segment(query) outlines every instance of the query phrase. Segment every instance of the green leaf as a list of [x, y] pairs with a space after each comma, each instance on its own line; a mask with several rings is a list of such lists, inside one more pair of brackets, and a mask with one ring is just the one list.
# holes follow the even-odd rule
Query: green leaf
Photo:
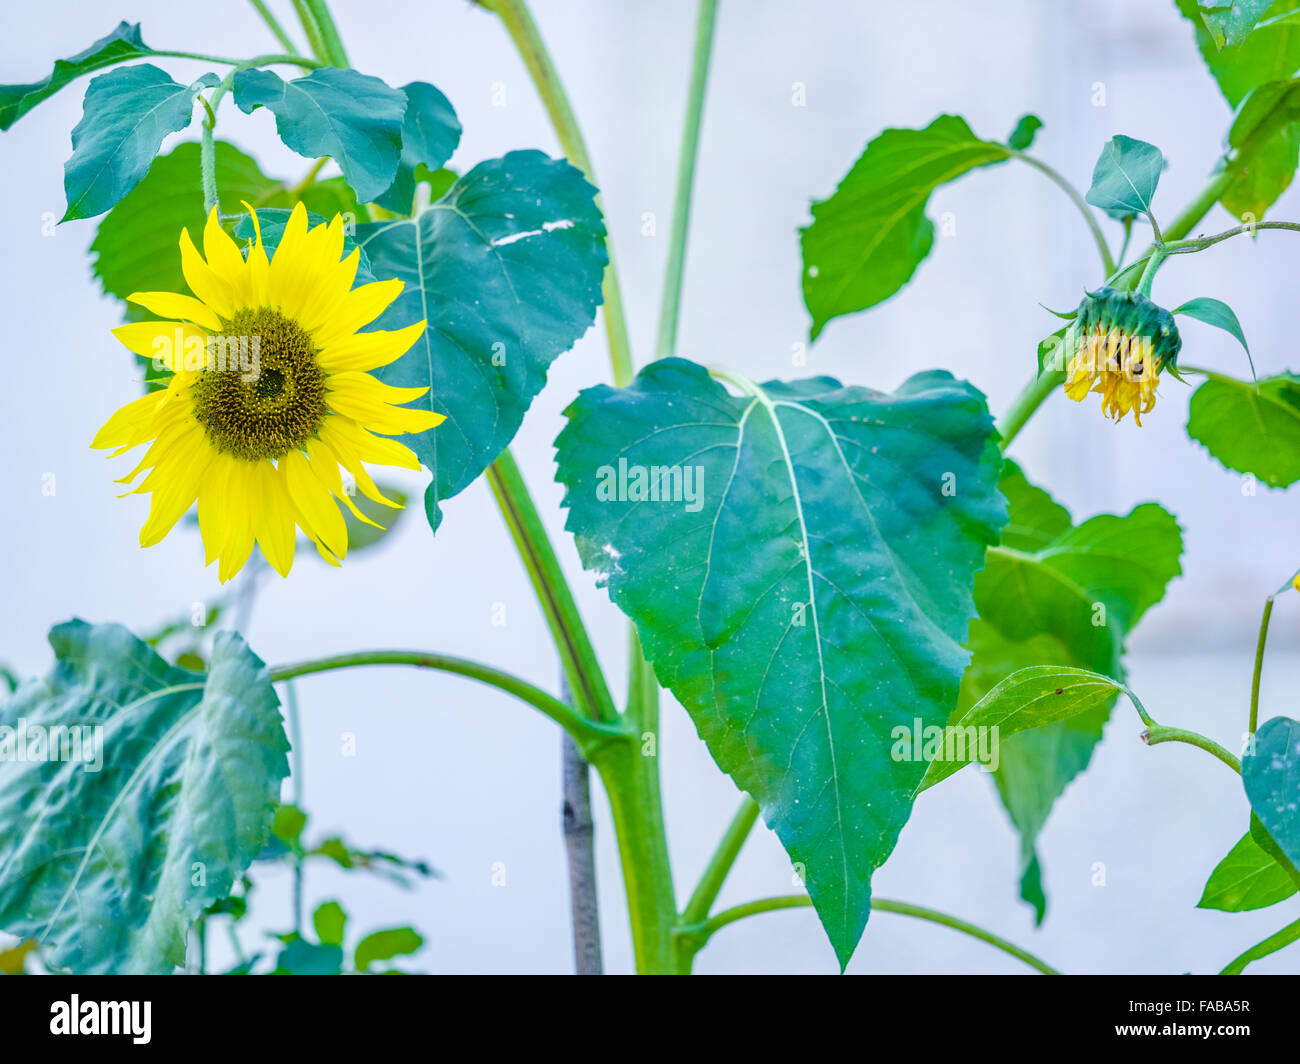
[[[263, 207], [257, 209], [258, 227], [254, 226], [251, 215], [243, 214], [237, 220], [233, 229], [234, 235], [241, 240], [253, 240], [259, 226], [264, 247], [268, 254], [272, 256], [282, 237], [292, 212], [288, 209]], [[354, 287], [373, 282], [374, 278], [368, 256], [361, 250]], [[309, 209], [307, 213], [307, 225], [312, 228], [329, 223], [330, 219]], [[344, 256], [349, 255], [358, 246], [354, 237], [345, 231], [343, 246]]]
[[407, 103], [406, 96], [377, 79], [352, 70], [326, 67], [287, 83], [270, 70], [248, 69], [236, 73], [233, 83], [234, 101], [245, 114], [263, 105], [275, 113], [278, 135], [290, 149], [308, 158], [330, 156], [338, 163], [348, 183], [362, 202], [371, 201], [392, 184], [400, 160], [403, 117]]
[[[1181, 534], [1173, 517], [1157, 505], [1145, 504], [1126, 516], [1100, 515], [1074, 527], [1066, 510], [1028, 481], [1014, 463], [1007, 461], [1000, 486], [1008, 501], [1009, 518], [1002, 545], [989, 551], [986, 567], [975, 582], [975, 599], [979, 617], [971, 623], [969, 644], [974, 656], [962, 682], [957, 721], [1008, 676], [1030, 666], [1071, 666], [1123, 681], [1122, 652], [1125, 637], [1145, 611], [1162, 597], [1167, 582], [1180, 572]], [[1035, 845], [1053, 806], [1071, 780], [1087, 766], [1109, 716], [1112, 698], [1104, 703], [1001, 742], [994, 782], [1022, 841], [1022, 896], [1033, 904], [1041, 922], [1046, 906]]]
[[1274, 717], [1261, 726], [1255, 734], [1253, 745], [1242, 760], [1242, 779], [1252, 810], [1270, 836], [1293, 866], [1300, 866], [1300, 722], [1284, 717]]
[[[1226, 45], [1221, 49], [1202, 19], [1196, 0], [1176, 0], [1179, 10], [1193, 25], [1197, 45], [1210, 71], [1230, 106], [1236, 107], [1249, 91], [1267, 82], [1292, 77], [1300, 68], [1300, 26], [1290, 22], [1280, 22], [1257, 29], [1238, 45]], [[1286, 12], [1300, 10], [1300, 0], [1277, 0], [1268, 10], [1270, 22]]]
[[1300, 479], [1300, 378], [1288, 372], [1260, 380], [1256, 384], [1221, 376], [1210, 377], [1192, 394], [1187, 429], [1188, 435], [1205, 446], [1212, 456], [1229, 469], [1253, 475], [1270, 487], [1286, 488]]
[[372, 933], [361, 940], [356, 949], [354, 957], [354, 965], [357, 971], [364, 972], [376, 961], [389, 960], [395, 957], [413, 954], [423, 946], [423, 939], [416, 931], [409, 927], [400, 927]]
[[1007, 143], [1010, 148], [1020, 151], [1027, 150], [1032, 144], [1039, 129], [1043, 127], [1043, 121], [1035, 114], [1026, 114], [1020, 118]]
[[313, 925], [320, 942], [325, 945], [342, 946], [347, 919], [347, 915], [339, 903], [335, 901], [327, 901], [319, 906], [313, 913]]
[[7, 130], [20, 118], [37, 105], [83, 74], [124, 61], [154, 54], [154, 50], [145, 45], [141, 37], [140, 25], [122, 21], [112, 32], [96, 41], [84, 50], [68, 58], [55, 60], [52, 73], [40, 82], [0, 86], [0, 131]]
[[[961, 646], [972, 611], [971, 582], [1006, 515], [996, 484], [1000, 458], [983, 395], [941, 370], [913, 376], [892, 395], [840, 384], [828, 377], [744, 386], [735, 397], [695, 364], [671, 358], [647, 366], [627, 389], [587, 388], [566, 411], [569, 422], [556, 441], [560, 480], [581, 559], [635, 624], [659, 680], [686, 707], [717, 764], [754, 798], [797, 866], [841, 964], [847, 963], [868, 921], [871, 877], [894, 847], [926, 765], [892, 757], [895, 728], [946, 723], [968, 657]], [[641, 498], [655, 468], [669, 473], [655, 480], [655, 500]]]
[[812, 316], [811, 336], [814, 340], [832, 318], [871, 307], [892, 296], [906, 284], [933, 246], [934, 228], [924, 210], [931, 194], [939, 185], [953, 180], [975, 168], [1002, 162], [1011, 156], [1005, 145], [978, 139], [961, 117], [942, 114], [924, 129], [887, 129], [872, 141], [829, 199], [812, 204], [813, 223], [801, 231], [804, 301]]
[[298, 844], [308, 819], [307, 814], [297, 806], [288, 803], [280, 805], [275, 809], [272, 826], [272, 832], [275, 837], [288, 844], [293, 845]]
[[1223, 330], [1236, 338], [1246, 352], [1254, 376], [1253, 359], [1239, 321], [1235, 313], [1225, 302], [1209, 297], [1198, 297], [1187, 302], [1174, 309], [1173, 314], [1182, 314]]
[[1228, 135], [1228, 144], [1240, 159], [1240, 173], [1223, 193], [1221, 199], [1225, 207], [1243, 221], [1258, 221], [1292, 181], [1300, 154], [1300, 81], [1287, 79], [1263, 83], [1250, 90], [1239, 105]]
[[1094, 168], [1091, 185], [1085, 197], [1086, 201], [1116, 218], [1139, 214], [1150, 214], [1150, 208], [1164, 165], [1163, 155], [1155, 145], [1118, 134], [1104, 146]]
[[1294, 895], [1299, 889], [1288, 873], [1252, 839], [1247, 831], [1212, 872], [1197, 907], [1228, 912], [1248, 911], [1268, 907]]
[[[82, 973], [167, 971], [184, 962], [186, 934], [192, 921], [230, 891], [268, 839], [281, 784], [288, 771], [286, 738], [267, 669], [234, 632], [217, 633], [207, 676], [173, 667], [120, 625], [71, 622], [55, 627], [49, 635], [58, 662], [46, 679], [28, 682], [0, 710], [0, 749], [18, 742], [18, 728], [26, 725], [28, 761], [15, 761], [10, 747], [0, 790], [0, 928], [47, 943], [50, 964]], [[97, 772], [83, 762], [33, 759], [32, 728], [103, 728], [92, 744], [103, 757]]]
[[533, 397], [543, 388], [550, 363], [575, 343], [593, 323], [606, 261], [604, 222], [594, 201], [595, 190], [574, 167], [533, 150], [481, 163], [454, 184], [444, 197], [413, 218], [358, 226], [357, 240], [379, 279], [398, 277], [406, 283], [403, 293], [375, 325], [379, 329], [396, 329], [427, 319], [427, 330], [404, 357], [374, 374], [391, 385], [430, 387], [430, 393], [419, 402], [448, 417], [446, 422], [422, 434], [400, 438], [434, 475], [425, 496], [426, 515], [434, 529], [440, 520], [440, 503], [464, 489], [500, 454], [514, 436]]
[[1221, 50], [1226, 46], [1238, 46], [1247, 38], [1272, 4], [1274, 0], [1233, 0], [1222, 2], [1201, 0], [1200, 12], [1202, 21], [1217, 47]]
[[339, 945], [317, 944], [296, 936], [290, 936], [289, 940], [279, 954], [273, 974], [306, 975], [332, 975], [342, 973], [343, 951]]
[[[947, 730], [957, 735], [970, 729], [992, 731], [994, 745], [1014, 734], [1068, 719], [1098, 707], [1109, 708], [1125, 685], [1109, 677], [1083, 669], [1048, 665], [1026, 667], [1007, 676], [964, 713], [950, 721]], [[977, 759], [982, 746], [964, 739], [956, 748], [957, 756], [932, 759], [917, 792], [936, 784]], [[996, 769], [996, 758], [989, 767]]]
[[73, 152], [65, 165], [64, 185], [68, 206], [62, 221], [95, 216], [111, 208], [144, 178], [166, 135], [187, 128], [192, 118], [194, 98], [200, 88], [217, 84], [216, 76], [208, 73], [188, 86], [180, 85], [154, 65], [142, 64], [100, 74], [90, 83], [85, 97], [83, 116], [71, 133]]
[[427, 172], [437, 171], [451, 156], [460, 140], [462, 129], [451, 104], [441, 92], [431, 85], [421, 82], [412, 82], [401, 89], [408, 99], [402, 129], [401, 158], [393, 184], [374, 201], [384, 208], [404, 215], [412, 213], [416, 186], [422, 166]]

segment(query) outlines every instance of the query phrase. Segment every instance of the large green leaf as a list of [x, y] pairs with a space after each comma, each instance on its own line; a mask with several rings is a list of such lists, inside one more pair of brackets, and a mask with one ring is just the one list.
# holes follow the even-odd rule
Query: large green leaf
[[277, 130], [285, 145], [307, 158], [330, 156], [338, 163], [348, 183], [362, 202], [372, 200], [392, 184], [400, 160], [403, 120], [408, 98], [382, 81], [350, 69], [323, 68], [287, 83], [272, 71], [256, 69], [241, 70], [233, 80], [234, 103], [246, 113], [264, 105], [276, 115]]
[[[974, 169], [1006, 160], [1011, 155], [1007, 146], [977, 138], [962, 117], [942, 114], [924, 129], [887, 129], [872, 141], [829, 199], [812, 204], [813, 223], [801, 231], [804, 301], [812, 316], [811, 335], [814, 340], [831, 318], [868, 308], [892, 296], [906, 283], [933, 246], [934, 228], [924, 209], [935, 188]], [[1017, 127], [1016, 138], [1024, 140], [1023, 127]]]
[[968, 658], [961, 645], [973, 611], [972, 581], [1006, 516], [996, 485], [1000, 460], [983, 395], [944, 372], [920, 373], [889, 395], [820, 378], [785, 383], [741, 384], [743, 395], [733, 395], [693, 363], [669, 358], [646, 367], [627, 389], [587, 388], [566, 412], [570, 421], [557, 440], [559, 474], [580, 556], [635, 625], [659, 680], [685, 706], [718, 765], [755, 799], [797, 866], [841, 964], [847, 964], [869, 917], [871, 876], [892, 851], [926, 765], [920, 760], [894, 760], [895, 730], [946, 723]]
[[[207, 675], [172, 666], [123, 627], [71, 621], [49, 633], [58, 663], [47, 678], [26, 683], [0, 710], [0, 745], [26, 742], [27, 760], [15, 761], [13, 744], [0, 763], [0, 929], [42, 941], [50, 964], [83, 972], [165, 972], [184, 962], [187, 929], [212, 903], [224, 898], [267, 841], [287, 762], [288, 745], [267, 669], [234, 632], [217, 634]], [[91, 737], [103, 763], [44, 759], [55, 745], [50, 730], [40, 760], [33, 754], [34, 729], [65, 728]]]
[[1164, 166], [1163, 155], [1155, 145], [1118, 134], [1104, 146], [1095, 165], [1090, 187], [1085, 197], [1087, 202], [1118, 218], [1141, 214], [1150, 215], [1151, 204]]
[[132, 24], [122, 21], [113, 31], [91, 44], [88, 48], [65, 59], [55, 60], [51, 74], [41, 81], [24, 84], [0, 85], [0, 131], [9, 129], [16, 121], [38, 104], [78, 77], [97, 69], [132, 59], [154, 54], [154, 50], [145, 45], [142, 39], [139, 24]]
[[[1257, 29], [1238, 45], [1228, 44], [1220, 48], [1213, 34], [1202, 19], [1196, 0], [1176, 0], [1178, 8], [1193, 26], [1196, 42], [1206, 63], [1230, 106], [1235, 108], [1251, 90], [1267, 82], [1292, 77], [1300, 68], [1300, 24], [1283, 22]], [[1277, 0], [1266, 10], [1269, 21], [1289, 11], [1300, 10], [1300, 0]]]
[[433, 474], [424, 502], [431, 526], [438, 527], [441, 501], [460, 492], [488, 466], [513, 438], [533, 397], [543, 388], [550, 363], [578, 340], [594, 321], [606, 261], [604, 222], [594, 201], [595, 190], [575, 167], [535, 151], [522, 151], [477, 165], [439, 200], [413, 218], [358, 226], [357, 240], [379, 279], [398, 277], [406, 283], [402, 294], [375, 326], [392, 330], [426, 319], [428, 327], [407, 355], [375, 374], [392, 385], [430, 387], [430, 394], [421, 401], [448, 420], [426, 433], [401, 439]]
[[215, 75], [207, 74], [188, 86], [181, 85], [156, 66], [141, 64], [104, 73], [91, 81], [85, 97], [83, 116], [71, 133], [73, 152], [65, 165], [64, 184], [68, 205], [63, 221], [94, 216], [111, 208], [145, 177], [166, 135], [187, 128], [192, 118], [194, 97], [200, 88], [217, 84]]
[[1252, 88], [1240, 102], [1228, 134], [1228, 145], [1239, 158], [1237, 165], [1240, 172], [1221, 196], [1224, 206], [1244, 221], [1258, 221], [1292, 181], [1300, 154], [1300, 81], [1288, 78], [1264, 83]]
[[1250, 35], [1272, 4], [1274, 0], [1200, 0], [1200, 13], [1202, 21], [1217, 48], [1222, 49], [1226, 46], [1238, 46]]
[[460, 140], [462, 129], [451, 104], [441, 92], [431, 85], [421, 82], [411, 82], [401, 89], [407, 100], [401, 135], [402, 143], [400, 162], [392, 186], [375, 199], [380, 206], [404, 215], [412, 213], [415, 190], [419, 173], [437, 171], [451, 156]]
[[1284, 717], [1275, 717], [1268, 721], [1255, 732], [1253, 747], [1242, 760], [1242, 779], [1253, 812], [1287, 860], [1294, 866], [1300, 866], [1300, 722]]
[[[1072, 666], [1123, 681], [1123, 640], [1145, 610], [1162, 598], [1167, 582], [1180, 572], [1181, 536], [1175, 519], [1154, 503], [1139, 506], [1127, 516], [1100, 515], [1073, 527], [1067, 511], [1025, 478], [1017, 466], [1008, 460], [1000, 485], [1009, 502], [1009, 521], [1003, 544], [990, 550], [986, 567], [976, 580], [975, 598], [979, 616], [970, 626], [971, 664], [964, 677], [956, 720], [965, 715], [1006, 677], [1029, 666]], [[1113, 698], [1077, 714], [1002, 741], [994, 782], [1022, 841], [1022, 894], [1042, 920], [1046, 907], [1035, 843], [1055, 802], [1072, 779], [1086, 767], [1110, 713]]]
[[1270, 906], [1294, 895], [1299, 888], [1287, 871], [1254, 841], [1248, 831], [1215, 868], [1205, 886], [1198, 907], [1229, 912], [1249, 911]]
[[399, 927], [375, 932], [368, 935], [359, 942], [354, 953], [354, 966], [358, 972], [366, 972], [371, 965], [378, 961], [384, 961], [414, 953], [423, 946], [423, 938], [411, 927]]
[[1300, 479], [1300, 378], [1288, 372], [1253, 383], [1220, 376], [1208, 379], [1194, 392], [1190, 402], [1187, 430], [1189, 436], [1204, 445], [1215, 458], [1226, 467], [1238, 472], [1251, 474], [1270, 487], [1287, 487]]

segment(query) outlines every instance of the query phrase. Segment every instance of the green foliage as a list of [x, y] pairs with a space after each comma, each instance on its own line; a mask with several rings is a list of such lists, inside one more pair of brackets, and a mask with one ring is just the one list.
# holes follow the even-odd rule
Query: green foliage
[[410, 214], [413, 209], [415, 188], [421, 174], [436, 171], [450, 158], [460, 140], [462, 130], [451, 104], [441, 92], [431, 85], [421, 82], [413, 82], [401, 88], [407, 99], [402, 129], [402, 147], [399, 165], [393, 184], [375, 200], [381, 207], [403, 214]]
[[1234, 311], [1224, 302], [1208, 297], [1200, 297], [1189, 301], [1174, 309], [1172, 314], [1182, 314], [1228, 332], [1241, 344], [1251, 362], [1252, 376], [1254, 371], [1253, 360], [1240, 323]]
[[423, 944], [423, 938], [410, 926], [372, 932], [359, 942], [354, 953], [354, 967], [359, 972], [367, 972], [374, 963], [412, 954], [419, 950]]
[[[892, 850], [926, 765], [891, 758], [894, 727], [944, 723], [957, 699], [974, 576], [1006, 516], [995, 482], [1000, 461], [982, 395], [942, 371], [915, 375], [891, 395], [842, 385], [828, 378], [745, 386], [735, 397], [693, 363], [670, 358], [647, 366], [628, 389], [589, 388], [565, 411], [570, 421], [557, 440], [558, 467], [580, 556], [638, 628], [642, 647], [660, 682], [686, 707], [716, 762], [755, 798], [799, 870], [841, 964], [846, 964], [868, 920], [871, 876]], [[613, 490], [622, 463], [646, 470], [679, 467], [682, 501], [647, 501], [635, 489]], [[698, 491], [691, 497], [685, 478], [693, 473]]]
[[400, 438], [434, 475], [425, 496], [426, 516], [435, 529], [441, 518], [440, 502], [464, 490], [511, 441], [533, 397], [543, 388], [550, 363], [579, 339], [594, 321], [606, 262], [604, 222], [594, 202], [595, 190], [572, 165], [527, 150], [482, 163], [458, 180], [441, 199], [412, 218], [358, 226], [357, 239], [379, 279], [398, 277], [406, 284], [402, 294], [375, 326], [394, 330], [426, 319], [427, 329], [407, 354], [375, 375], [391, 385], [430, 387], [430, 394], [418, 401], [447, 416], [447, 421], [426, 433]]
[[1291, 897], [1299, 889], [1289, 874], [1247, 832], [1215, 868], [1206, 884], [1197, 907], [1228, 912], [1248, 911], [1267, 907]]
[[1191, 398], [1187, 431], [1190, 437], [1204, 445], [1211, 455], [1229, 469], [1253, 475], [1270, 487], [1287, 487], [1300, 479], [1300, 378], [1287, 372], [1252, 383], [1215, 375], [1201, 384]]
[[1020, 151], [1026, 151], [1032, 144], [1038, 131], [1043, 125], [1043, 121], [1035, 114], [1026, 114], [1019, 119], [1016, 126], [1007, 141], [1008, 147]]
[[1261, 726], [1254, 736], [1253, 745], [1242, 760], [1242, 779], [1253, 813], [1292, 866], [1300, 866], [1300, 722], [1284, 717], [1275, 717]]
[[[1099, 515], [1075, 527], [1066, 511], [1008, 460], [999, 485], [1008, 502], [1009, 521], [1001, 545], [989, 550], [986, 567], [975, 580], [975, 600], [979, 616], [970, 626], [971, 663], [963, 680], [955, 721], [963, 719], [1009, 675], [1032, 666], [1069, 667], [1088, 670], [1122, 683], [1124, 640], [1144, 612], [1162, 598], [1167, 583], [1180, 572], [1181, 535], [1176, 520], [1154, 503], [1139, 506], [1127, 516]], [[1055, 802], [1072, 779], [1087, 767], [1114, 701], [1108, 697], [1062, 719], [1002, 741], [994, 782], [1022, 841], [1022, 894], [1042, 920], [1046, 907], [1035, 843]]]
[[401, 157], [403, 120], [407, 104], [406, 96], [377, 79], [349, 69], [324, 68], [287, 83], [271, 71], [254, 69], [238, 71], [233, 84], [235, 104], [246, 114], [263, 105], [275, 113], [278, 134], [288, 147], [307, 158], [330, 156], [338, 163], [348, 183], [362, 202], [372, 200], [392, 184]]
[[65, 59], [55, 60], [51, 74], [39, 82], [0, 86], [0, 131], [8, 130], [16, 121], [37, 105], [83, 74], [127, 60], [154, 54], [153, 50], [143, 43], [139, 24], [132, 24], [122, 21], [113, 31], [91, 44], [88, 48]]
[[1118, 134], [1105, 145], [1095, 165], [1090, 188], [1085, 197], [1087, 202], [1102, 209], [1116, 219], [1145, 213], [1149, 217], [1151, 205], [1164, 165], [1163, 155], [1155, 145]]
[[[1250, 91], [1267, 82], [1292, 77], [1300, 68], [1300, 26], [1294, 22], [1278, 22], [1250, 33], [1238, 44], [1227, 43], [1221, 47], [1201, 17], [1196, 0], [1176, 0], [1178, 8], [1194, 27], [1196, 42], [1207, 65], [1229, 105], [1235, 108]], [[1287, 12], [1300, 10], [1300, 0], [1277, 0], [1268, 8], [1269, 22]]]
[[1238, 153], [1249, 153], [1249, 158], [1238, 176], [1222, 196], [1224, 206], [1243, 221], [1258, 221], [1290, 184], [1300, 159], [1300, 81], [1289, 79], [1266, 82], [1251, 89], [1240, 104], [1228, 134], [1228, 146]]
[[329, 901], [320, 905], [313, 913], [313, 926], [320, 941], [323, 945], [341, 946], [343, 942], [347, 916], [339, 902]]
[[1202, 0], [1199, 11], [1203, 24], [1210, 35], [1216, 47], [1221, 50], [1226, 46], [1239, 46], [1249, 35], [1273, 3], [1273, 0], [1229, 0]]
[[64, 184], [68, 205], [63, 221], [96, 216], [112, 207], [145, 177], [166, 135], [185, 129], [191, 122], [194, 98], [200, 88], [217, 84], [216, 75], [208, 74], [187, 86], [179, 84], [161, 70], [147, 63], [101, 74], [91, 82], [86, 94], [83, 117], [71, 133], [73, 153], [65, 165]]
[[[801, 231], [804, 301], [812, 316], [811, 336], [814, 340], [832, 318], [874, 306], [902, 289], [933, 246], [934, 228], [924, 210], [934, 189], [976, 168], [1002, 162], [1011, 156], [1007, 146], [977, 138], [962, 117], [942, 114], [924, 129], [887, 129], [872, 141], [829, 199], [812, 204], [813, 223]], [[1012, 137], [1025, 142], [1031, 116], [1025, 116]]]
[[[0, 928], [47, 943], [49, 964], [82, 972], [165, 972], [185, 962], [185, 936], [192, 921], [230, 891], [267, 839], [281, 781], [288, 772], [287, 743], [267, 671], [236, 634], [222, 631], [215, 640], [210, 671], [204, 676], [171, 666], [123, 627], [72, 621], [50, 631], [57, 664], [46, 679], [28, 683], [0, 709], [0, 717], [11, 729], [26, 721], [29, 760], [6, 765], [6, 785], [0, 793]], [[32, 727], [102, 727], [95, 743], [103, 761], [95, 772], [84, 761], [32, 759]], [[35, 810], [41, 811], [41, 831], [30, 831]]]

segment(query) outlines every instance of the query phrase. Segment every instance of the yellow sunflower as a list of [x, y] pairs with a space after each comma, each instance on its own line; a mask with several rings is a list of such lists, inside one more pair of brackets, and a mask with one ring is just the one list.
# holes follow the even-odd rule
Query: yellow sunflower
[[297, 525], [330, 563], [338, 565], [348, 548], [346, 525], [336, 499], [369, 524], [345, 490], [340, 465], [369, 499], [395, 507], [377, 488], [362, 462], [420, 468], [413, 451], [386, 436], [423, 432], [445, 420], [440, 414], [400, 406], [427, 394], [428, 388], [398, 388], [380, 382], [368, 373], [401, 357], [423, 333], [425, 321], [394, 331], [357, 331], [377, 318], [400, 294], [404, 283], [395, 279], [353, 287], [360, 252], [343, 257], [344, 224], [340, 216], [309, 230], [306, 210], [300, 203], [293, 211], [272, 258], [264, 251], [257, 214], [249, 207], [256, 233], [246, 257], [221, 227], [215, 208], [207, 217], [202, 257], [185, 229], [180, 236], [181, 266], [193, 296], [164, 292], [131, 294], [128, 300], [167, 320], [123, 325], [113, 332], [130, 350], [174, 374], [165, 387], [121, 407], [96, 434], [91, 447], [114, 449], [113, 457], [147, 441], [151, 444], [138, 466], [120, 482], [129, 484], [145, 469], [150, 472], [130, 493], [152, 493], [150, 512], [139, 536], [144, 548], [160, 541], [196, 501], [207, 565], [219, 558], [219, 580], [228, 581], [244, 566], [256, 541], [268, 563], [286, 577], [293, 563]]

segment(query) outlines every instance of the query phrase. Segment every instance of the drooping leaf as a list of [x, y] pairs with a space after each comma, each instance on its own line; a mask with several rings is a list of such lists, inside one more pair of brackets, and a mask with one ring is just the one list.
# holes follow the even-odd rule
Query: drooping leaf
[[318, 906], [311, 919], [318, 938], [323, 945], [342, 946], [348, 916], [337, 901], [328, 901]]
[[1253, 813], [1293, 866], [1300, 866], [1300, 722], [1284, 717], [1274, 717], [1261, 726], [1255, 734], [1253, 748], [1242, 758], [1242, 779]]
[[1253, 360], [1240, 323], [1234, 311], [1225, 302], [1209, 297], [1198, 297], [1187, 302], [1174, 309], [1173, 314], [1182, 314], [1225, 331], [1237, 339], [1245, 351], [1254, 377]]
[[[801, 231], [804, 301], [812, 316], [811, 336], [814, 340], [832, 318], [871, 307], [892, 296], [905, 285], [933, 245], [934, 227], [924, 211], [934, 189], [974, 169], [1009, 159], [1007, 146], [977, 138], [962, 117], [942, 114], [924, 129], [887, 129], [872, 141], [829, 199], [812, 204], [813, 223]], [[1016, 132], [1024, 139], [1024, 119]]]
[[1292, 77], [1300, 68], [1300, 26], [1292, 22], [1274, 22], [1277, 16], [1300, 9], [1300, 0], [1277, 0], [1268, 9], [1268, 19], [1272, 24], [1258, 29], [1237, 45], [1226, 44], [1221, 49], [1200, 15], [1197, 0], [1176, 0], [1179, 10], [1192, 25], [1200, 52], [1229, 105], [1236, 108], [1249, 91], [1267, 82]]
[[1299, 888], [1286, 871], [1253, 840], [1248, 831], [1212, 871], [1197, 907], [1228, 912], [1248, 911], [1268, 907], [1294, 895]]
[[[44, 942], [51, 965], [83, 972], [165, 972], [184, 962], [186, 934], [192, 921], [229, 892], [268, 839], [282, 779], [288, 773], [288, 745], [267, 669], [234, 632], [217, 634], [207, 675], [171, 666], [123, 627], [72, 621], [50, 631], [58, 663], [46, 679], [29, 681], [0, 710], [0, 746], [17, 743], [25, 721], [28, 760], [22, 763], [7, 755], [0, 778], [0, 928]], [[47, 756], [55, 734], [81, 737], [82, 761], [33, 758], [33, 728], [45, 729]], [[103, 763], [90, 772], [85, 760], [87, 737]], [[78, 751], [74, 740], [58, 749]]]
[[378, 279], [396, 277], [406, 282], [403, 293], [376, 324], [377, 329], [397, 329], [425, 319], [428, 327], [407, 355], [375, 374], [390, 385], [431, 387], [430, 393], [419, 401], [448, 420], [425, 434], [400, 438], [433, 474], [424, 502], [430, 526], [438, 527], [441, 502], [461, 491], [499, 455], [515, 434], [531, 401], [544, 385], [549, 364], [578, 340], [594, 321], [606, 261], [604, 222], [594, 201], [595, 190], [575, 167], [535, 151], [522, 151], [479, 164], [415, 218], [358, 226], [357, 240]]
[[942, 371], [916, 375], [891, 394], [842, 385], [828, 378], [744, 386], [735, 397], [696, 364], [669, 358], [647, 366], [627, 389], [587, 388], [566, 411], [569, 422], [557, 440], [558, 475], [581, 559], [634, 623], [660, 682], [686, 707], [717, 764], [754, 797], [798, 868], [842, 966], [847, 963], [868, 920], [871, 876], [891, 853], [926, 765], [891, 757], [895, 729], [946, 723], [968, 657], [961, 646], [972, 611], [971, 582], [1006, 515], [996, 484], [1000, 460], [983, 395]]
[[460, 140], [462, 129], [451, 104], [441, 92], [431, 85], [421, 82], [412, 82], [401, 88], [408, 101], [401, 133], [402, 141], [400, 161], [393, 184], [375, 200], [380, 206], [403, 215], [411, 213], [420, 166], [430, 172], [437, 171], [451, 156]]
[[1140, 214], [1150, 214], [1151, 205], [1164, 165], [1163, 154], [1153, 144], [1116, 134], [1103, 148], [1094, 168], [1091, 185], [1085, 197], [1086, 201], [1116, 218]]
[[[979, 701], [949, 723], [948, 728], [960, 732], [975, 729], [996, 730], [998, 743], [1013, 735], [1074, 717], [1101, 706], [1109, 708], [1118, 693], [1124, 689], [1123, 684], [1109, 677], [1083, 669], [1061, 666], [1043, 665], [1020, 669], [996, 684]], [[978, 758], [980, 744], [963, 739], [958, 756], [932, 760], [917, 792], [936, 784]]]
[[89, 85], [85, 98], [83, 116], [71, 133], [73, 152], [65, 165], [64, 185], [68, 204], [63, 221], [94, 216], [111, 208], [145, 177], [166, 135], [187, 128], [192, 118], [194, 98], [200, 88], [217, 84], [216, 75], [206, 74], [188, 86], [177, 83], [161, 69], [147, 63], [99, 74]]
[[354, 956], [354, 966], [358, 972], [365, 972], [375, 962], [413, 954], [423, 946], [423, 938], [411, 927], [400, 927], [375, 932], [363, 938], [356, 948]]
[[112, 32], [97, 40], [84, 50], [64, 59], [55, 60], [51, 74], [41, 81], [24, 84], [0, 85], [0, 131], [7, 130], [20, 118], [37, 105], [77, 78], [94, 70], [132, 59], [155, 54], [142, 40], [139, 23], [131, 24], [123, 20]]
[[[986, 567], [976, 580], [975, 597], [979, 617], [971, 624], [969, 645], [974, 655], [963, 681], [956, 721], [1008, 676], [1030, 666], [1070, 666], [1123, 681], [1123, 639], [1145, 611], [1162, 597], [1168, 581], [1180, 572], [1181, 537], [1176, 520], [1159, 506], [1146, 503], [1124, 517], [1102, 514], [1074, 527], [1066, 510], [1028, 481], [1013, 462], [1006, 462], [1000, 486], [1008, 501], [1009, 520], [1002, 545], [989, 550]], [[1001, 741], [994, 782], [1022, 841], [1022, 897], [1033, 904], [1041, 922], [1046, 907], [1035, 843], [1057, 798], [1088, 763], [1108, 719], [1113, 698], [1067, 718]]]
[[1026, 114], [1020, 118], [1007, 142], [1008, 146], [1019, 151], [1027, 150], [1032, 144], [1039, 129], [1043, 127], [1043, 121], [1035, 114]]
[[232, 88], [236, 105], [247, 114], [261, 105], [275, 113], [278, 135], [290, 149], [310, 159], [328, 155], [338, 163], [348, 183], [362, 202], [371, 201], [393, 183], [401, 153], [402, 126], [408, 98], [382, 81], [350, 69], [322, 68], [287, 83], [272, 71], [257, 69], [242, 70], [235, 75]]
[[1193, 394], [1190, 403], [1187, 430], [1189, 436], [1200, 443], [1225, 467], [1243, 473], [1251, 474], [1270, 487], [1286, 488], [1300, 479], [1300, 378], [1288, 372], [1253, 383], [1220, 376], [1207, 379]]

